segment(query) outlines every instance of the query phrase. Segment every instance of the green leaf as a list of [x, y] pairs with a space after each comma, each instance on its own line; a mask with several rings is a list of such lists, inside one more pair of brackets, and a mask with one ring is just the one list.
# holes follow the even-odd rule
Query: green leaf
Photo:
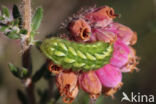
[[20, 32], [20, 34], [22, 34], [26, 35], [28, 32], [26, 29], [21, 29]]
[[2, 14], [3, 15], [4, 15], [9, 18], [10, 16], [8, 8], [6, 6], [2, 6], [2, 12], [1, 10]]
[[42, 41], [37, 41], [36, 40], [35, 45], [38, 50], [40, 50], [40, 47], [42, 43]]
[[18, 19], [19, 21], [19, 26], [22, 27], [21, 24], [22, 26], [22, 15], [21, 15], [19, 10], [17, 6], [15, 5], [14, 4], [12, 14], [14, 19]]
[[15, 26], [18, 26], [19, 24], [19, 19], [14, 19], [16, 20], [12, 21], [14, 23], [11, 23]]
[[18, 78], [23, 79], [27, 77], [28, 77], [29, 74], [27, 69], [25, 68], [19, 68], [14, 65], [15, 64], [9, 63], [8, 65], [10, 70], [14, 76]]
[[25, 68], [21, 68], [20, 72], [19, 76], [20, 74], [20, 78], [22, 78], [22, 79], [27, 77], [29, 74], [28, 75], [28, 70]]
[[35, 13], [32, 19], [32, 24], [31, 28], [32, 26], [32, 31], [36, 31], [39, 27], [41, 23], [43, 16], [43, 9], [42, 8], [38, 8]]
[[20, 35], [15, 32], [17, 31], [12, 31], [8, 33], [5, 35], [11, 39], [19, 39], [20, 37]]
[[4, 19], [4, 17], [0, 16], [0, 21], [3, 21]]
[[28, 104], [28, 100], [26, 96], [22, 91], [18, 89], [17, 92], [18, 97], [21, 102], [21, 104]]
[[7, 26], [2, 26], [0, 29], [1, 32], [3, 32], [9, 27]]
[[10, 70], [14, 76], [18, 77], [18, 71], [19, 69], [11, 63], [8, 64]]

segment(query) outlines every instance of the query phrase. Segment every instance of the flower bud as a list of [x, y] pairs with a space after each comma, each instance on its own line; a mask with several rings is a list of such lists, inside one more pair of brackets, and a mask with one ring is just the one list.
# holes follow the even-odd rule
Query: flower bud
[[119, 86], [119, 82], [120, 84], [122, 79], [122, 74], [120, 70], [116, 67], [115, 67], [110, 64], [108, 64], [103, 67], [97, 70], [96, 69], [96, 74], [104, 87], [111, 88], [115, 88], [118, 84]]
[[128, 27], [124, 25], [117, 23], [112, 23], [104, 29], [107, 31], [110, 31], [116, 34], [117, 34], [117, 36], [118, 40], [119, 40], [128, 45], [131, 44], [129, 45], [134, 45], [137, 41], [137, 36], [136, 32], [134, 32]]
[[91, 29], [89, 25], [88, 26], [87, 22], [84, 21], [86, 20], [80, 19], [73, 21], [69, 24], [69, 32], [70, 30], [72, 37], [75, 39], [73, 40], [80, 41], [87, 41], [90, 37]]
[[128, 56], [130, 52], [130, 48], [126, 45], [123, 43], [119, 41], [116, 41], [114, 44], [114, 51], [112, 57], [110, 61], [110, 65], [111, 63], [112, 65], [120, 68], [121, 67], [126, 64], [128, 60]]
[[56, 80], [56, 84], [59, 89], [61, 96], [63, 96], [63, 101], [66, 103], [70, 103], [74, 100], [78, 93], [78, 89], [77, 82], [78, 76], [73, 72], [61, 72], [61, 73], [57, 75]]
[[79, 84], [81, 88], [85, 91], [91, 95], [89, 96], [93, 99], [96, 99], [100, 94], [102, 90], [102, 86], [100, 81], [96, 75], [94, 71], [88, 71], [90, 72], [86, 72], [80, 75], [79, 78]]
[[104, 27], [111, 23], [116, 16], [114, 13], [114, 9], [109, 7], [110, 6], [105, 6], [103, 7], [97, 8], [94, 10], [92, 11], [94, 12], [89, 12], [89, 13], [85, 15], [86, 19], [87, 19], [93, 24], [98, 27]]

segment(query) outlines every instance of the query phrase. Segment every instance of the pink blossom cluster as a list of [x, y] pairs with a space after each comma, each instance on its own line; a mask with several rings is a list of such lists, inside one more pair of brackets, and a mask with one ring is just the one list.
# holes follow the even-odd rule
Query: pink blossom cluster
[[103, 41], [107, 43], [113, 44], [113, 49], [114, 47], [112, 58], [111, 56], [110, 63], [106, 65], [105, 65], [101, 68], [94, 71], [84, 72], [74, 72], [70, 71], [66, 72], [61, 68], [59, 68], [59, 72], [57, 72], [57, 87], [59, 88], [60, 92], [63, 97], [65, 103], [69, 103], [72, 102], [77, 95], [78, 93], [78, 86], [90, 95], [90, 98], [95, 99], [101, 94], [103, 94], [109, 96], [113, 96], [113, 95], [122, 85], [122, 73], [128, 72], [132, 72], [135, 69], [137, 69], [136, 66], [138, 64], [137, 60], [136, 51], [131, 47], [136, 43], [137, 39], [137, 34], [128, 27], [122, 24], [113, 21], [116, 17], [117, 16], [114, 12], [113, 8], [106, 6], [104, 6], [99, 8], [95, 8], [82, 14], [78, 18], [74, 19], [69, 23], [68, 28], [70, 35], [69, 39], [74, 41], [86, 43], [90, 43], [98, 41]]

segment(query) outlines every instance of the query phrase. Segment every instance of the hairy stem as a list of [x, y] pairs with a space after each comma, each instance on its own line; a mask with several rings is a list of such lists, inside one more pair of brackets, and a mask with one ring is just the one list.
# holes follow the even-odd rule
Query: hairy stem
[[27, 35], [27, 40], [30, 36], [31, 28], [31, 16], [32, 18], [31, 13], [31, 0], [23, 0], [23, 6], [24, 4], [23, 9], [23, 24], [24, 30], [25, 28], [28, 32]]
[[[31, 53], [30, 55], [31, 48], [29, 44], [30, 35], [31, 29], [31, 0], [22, 0], [23, 4], [23, 28], [27, 30], [28, 32], [26, 36], [26, 38], [24, 38], [22, 46], [23, 48], [23, 52], [22, 59], [23, 67], [27, 68], [30, 75], [32, 71], [32, 70]], [[25, 78], [24, 84], [26, 89], [27, 95], [29, 102], [29, 104], [36, 104], [34, 90], [34, 83], [32, 83], [32, 78], [30, 77], [26, 79]]]

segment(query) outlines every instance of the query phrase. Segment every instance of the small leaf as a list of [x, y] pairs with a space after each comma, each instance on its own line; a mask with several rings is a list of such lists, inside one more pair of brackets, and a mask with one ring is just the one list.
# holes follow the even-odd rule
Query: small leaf
[[18, 97], [21, 102], [21, 104], [28, 104], [28, 100], [26, 96], [22, 91], [18, 89], [17, 92]]
[[20, 78], [22, 78], [22, 79], [27, 77], [29, 74], [28, 75], [28, 70], [25, 68], [21, 68], [20, 72], [19, 76], [20, 74]]
[[2, 12], [1, 10], [2, 14], [3, 15], [4, 15], [9, 18], [10, 16], [8, 8], [6, 6], [2, 6]]
[[39, 27], [41, 23], [41, 21], [43, 17], [43, 9], [42, 8], [38, 8], [35, 13], [32, 19], [32, 31], [36, 31]]
[[29, 74], [27, 69], [25, 68], [19, 68], [14, 65], [15, 64], [9, 63], [8, 65], [10, 70], [14, 76], [18, 78], [23, 79], [27, 77], [28, 77]]
[[3, 21], [4, 19], [4, 17], [0, 16], [0, 21]]
[[37, 41], [36, 40], [35, 45], [38, 50], [40, 50], [40, 47], [42, 43], [42, 41]]
[[1, 32], [3, 32], [9, 27], [5, 26], [2, 26], [0, 29]]
[[8, 64], [10, 70], [14, 76], [18, 77], [18, 71], [19, 69], [11, 63]]
[[22, 17], [18, 8], [15, 4], [13, 7], [13, 12], [12, 10], [13, 17], [14, 19], [18, 19], [19, 21], [19, 26], [23, 25], [22, 24]]
[[20, 35], [15, 32], [17, 31], [12, 31], [7, 33], [7, 37], [9, 37], [11, 39], [19, 39], [20, 37]]
[[20, 35], [21, 34], [25, 35], [29, 32], [25, 29], [21, 29], [20, 31]]
[[16, 20], [12, 21], [14, 23], [11, 23], [15, 26], [18, 26], [19, 24], [19, 19], [14, 19]]

